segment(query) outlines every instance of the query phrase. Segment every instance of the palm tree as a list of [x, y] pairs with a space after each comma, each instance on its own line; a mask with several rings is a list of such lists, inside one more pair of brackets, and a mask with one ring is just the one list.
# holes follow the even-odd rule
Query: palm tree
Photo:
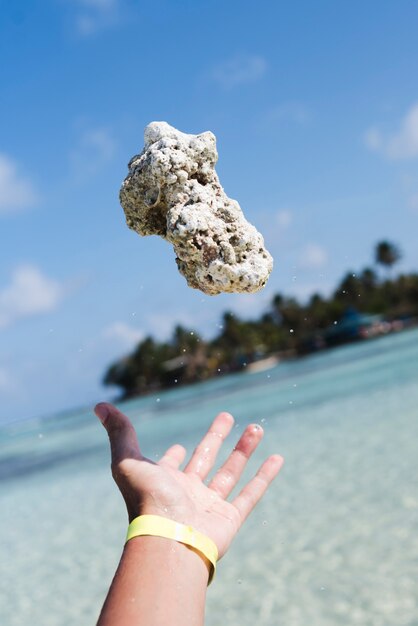
[[402, 255], [400, 250], [397, 245], [385, 240], [377, 243], [375, 249], [375, 262], [380, 265], [386, 268], [389, 274], [390, 269], [400, 260]]

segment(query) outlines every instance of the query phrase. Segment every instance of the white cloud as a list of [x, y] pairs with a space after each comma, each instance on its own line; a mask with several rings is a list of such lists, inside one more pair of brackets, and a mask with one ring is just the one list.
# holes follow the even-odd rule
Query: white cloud
[[290, 210], [286, 208], [277, 209], [273, 209], [260, 211], [257, 218], [257, 227], [262, 234], [267, 247], [274, 256], [274, 251], [277, 250], [277, 246], [280, 246], [281, 253], [283, 253], [283, 247], [289, 243], [289, 231], [294, 219], [294, 213]]
[[364, 136], [364, 140], [366, 145], [370, 150], [374, 151], [378, 151], [382, 148], [383, 139], [382, 135], [379, 130], [375, 127], [371, 127], [371, 128], [367, 130]]
[[73, 0], [73, 4], [77, 7], [78, 11], [76, 17], [76, 28], [78, 33], [82, 36], [89, 36], [104, 28], [113, 25], [117, 20], [121, 3], [120, 0]]
[[212, 72], [212, 78], [222, 86], [227, 89], [236, 87], [245, 84], [252, 83], [262, 78], [267, 69], [267, 62], [262, 56], [256, 55], [247, 55], [241, 54], [234, 57], [217, 66]]
[[116, 148], [116, 144], [109, 130], [104, 128], [84, 130], [79, 139], [78, 145], [70, 154], [70, 160], [75, 176], [78, 181], [83, 181], [98, 173], [114, 156]]
[[318, 293], [326, 297], [332, 292], [333, 286], [327, 279], [324, 278], [320, 281], [311, 282], [305, 283], [300, 283], [297, 281], [293, 282], [289, 288], [286, 292], [290, 294], [295, 297], [302, 302], [307, 302], [314, 293]]
[[418, 157], [418, 103], [416, 103], [407, 113], [401, 122], [398, 131], [391, 134], [385, 134], [375, 127], [370, 128], [365, 134], [364, 138], [366, 146], [371, 150], [379, 153], [392, 160], [408, 159]]
[[289, 227], [293, 220], [293, 216], [291, 211], [287, 209], [280, 209], [276, 214], [276, 222], [278, 226], [282, 229], [285, 229]]
[[147, 333], [149, 333], [159, 340], [167, 340], [172, 336], [175, 326], [181, 325], [192, 329], [196, 327], [196, 319], [190, 314], [186, 312], [173, 310], [171, 313], [156, 313], [151, 316], [147, 316], [146, 321]]
[[12, 213], [32, 206], [38, 201], [38, 195], [33, 185], [27, 177], [19, 171], [17, 164], [9, 157], [5, 153], [0, 153], [0, 214]]
[[304, 124], [309, 121], [311, 116], [307, 107], [301, 103], [295, 102], [286, 102], [270, 110], [264, 117], [264, 125], [268, 124], [269, 128], [273, 124], [283, 121], [288, 122], [295, 122], [299, 124]]
[[267, 310], [273, 297], [272, 289], [266, 287], [261, 293], [253, 294], [237, 294], [231, 302], [230, 307], [239, 318], [241, 316], [247, 319], [259, 316]]
[[111, 159], [114, 154], [115, 147], [115, 143], [107, 129], [97, 129], [95, 130], [90, 130], [85, 132], [82, 138], [82, 142], [84, 146], [93, 150], [94, 150], [101, 161], [107, 161]]
[[309, 243], [303, 250], [300, 256], [299, 262], [299, 266], [304, 269], [319, 269], [323, 267], [327, 264], [328, 260], [328, 255], [325, 249], [321, 246], [317, 244]]
[[103, 333], [104, 338], [115, 340], [125, 349], [131, 349], [140, 341], [144, 338], [142, 331], [123, 322], [115, 322], [106, 328]]
[[58, 282], [46, 276], [36, 267], [29, 265], [19, 266], [13, 273], [10, 284], [2, 289], [0, 289], [0, 329], [12, 324], [17, 320], [35, 315], [52, 311], [57, 307], [64, 294], [64, 290]]

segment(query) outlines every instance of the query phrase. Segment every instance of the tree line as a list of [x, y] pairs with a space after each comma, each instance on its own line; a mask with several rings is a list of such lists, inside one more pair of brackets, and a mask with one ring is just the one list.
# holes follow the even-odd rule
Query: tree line
[[[132, 353], [110, 365], [103, 379], [104, 385], [117, 385], [121, 390], [121, 398], [128, 398], [164, 388], [201, 381], [229, 372], [239, 371], [255, 361], [270, 355], [282, 357], [300, 355], [338, 343], [331, 329], [342, 320], [348, 311], [382, 315], [388, 321], [418, 318], [418, 274], [414, 273], [392, 277], [392, 269], [401, 257], [400, 249], [391, 242], [381, 241], [374, 248], [375, 267], [367, 267], [359, 272], [350, 271], [345, 274], [332, 294], [327, 298], [317, 293], [313, 294], [305, 305], [293, 297], [288, 297], [279, 293], [274, 296], [268, 308], [257, 320], [244, 320], [229, 311], [224, 313], [219, 333], [212, 340], [205, 340], [194, 330], [177, 325], [170, 340], [162, 342], [148, 336], [138, 344]], [[380, 273], [377, 269], [378, 264], [384, 269]]]

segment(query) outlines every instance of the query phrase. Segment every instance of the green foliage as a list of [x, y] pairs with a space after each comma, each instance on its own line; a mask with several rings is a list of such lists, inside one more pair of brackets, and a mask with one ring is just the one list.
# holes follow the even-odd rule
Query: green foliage
[[[118, 386], [125, 398], [176, 385], [200, 381], [226, 372], [237, 371], [259, 358], [270, 355], [284, 356], [302, 354], [327, 345], [327, 337], [333, 337], [328, 345], [333, 345], [342, 339], [333, 331], [344, 317], [347, 311], [362, 314], [379, 314], [390, 320], [397, 318], [418, 318], [418, 274], [401, 275], [393, 280], [381, 280], [373, 269], [367, 267], [359, 273], [350, 271], [345, 274], [329, 299], [315, 293], [304, 306], [294, 298], [278, 294], [273, 297], [270, 307], [258, 320], [243, 320], [231, 312], [224, 313], [220, 333], [210, 341], [204, 341], [195, 331], [176, 325], [170, 341], [159, 343], [150, 336], [140, 342], [133, 353], [111, 365], [104, 376], [104, 384]], [[381, 241], [375, 248], [375, 261], [390, 268], [401, 258], [397, 247], [389, 242]]]
[[386, 240], [376, 243], [375, 252], [375, 259], [376, 263], [381, 265], [386, 268], [389, 269], [401, 259], [401, 253], [398, 247], [394, 244]]

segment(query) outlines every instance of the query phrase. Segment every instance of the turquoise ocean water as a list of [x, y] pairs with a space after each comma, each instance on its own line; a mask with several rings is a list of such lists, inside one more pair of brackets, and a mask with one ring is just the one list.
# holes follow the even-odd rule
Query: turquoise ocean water
[[[247, 478], [267, 454], [280, 451], [287, 461], [274, 486], [243, 529], [218, 569], [217, 578], [209, 589], [206, 625], [211, 626], [336, 626], [418, 626], [418, 331], [410, 331], [281, 364], [269, 371], [231, 376], [127, 403], [123, 409], [133, 418], [144, 453], [156, 460], [168, 445], [178, 441], [191, 451], [215, 414], [223, 409], [233, 413], [238, 424], [225, 447], [227, 451], [247, 423], [258, 420], [265, 428], [265, 439], [251, 463]], [[110, 478], [107, 439], [104, 431], [91, 412], [84, 411], [12, 425], [0, 429], [0, 623], [4, 626], [85, 626], [94, 624], [119, 558], [126, 528], [125, 508]]]

